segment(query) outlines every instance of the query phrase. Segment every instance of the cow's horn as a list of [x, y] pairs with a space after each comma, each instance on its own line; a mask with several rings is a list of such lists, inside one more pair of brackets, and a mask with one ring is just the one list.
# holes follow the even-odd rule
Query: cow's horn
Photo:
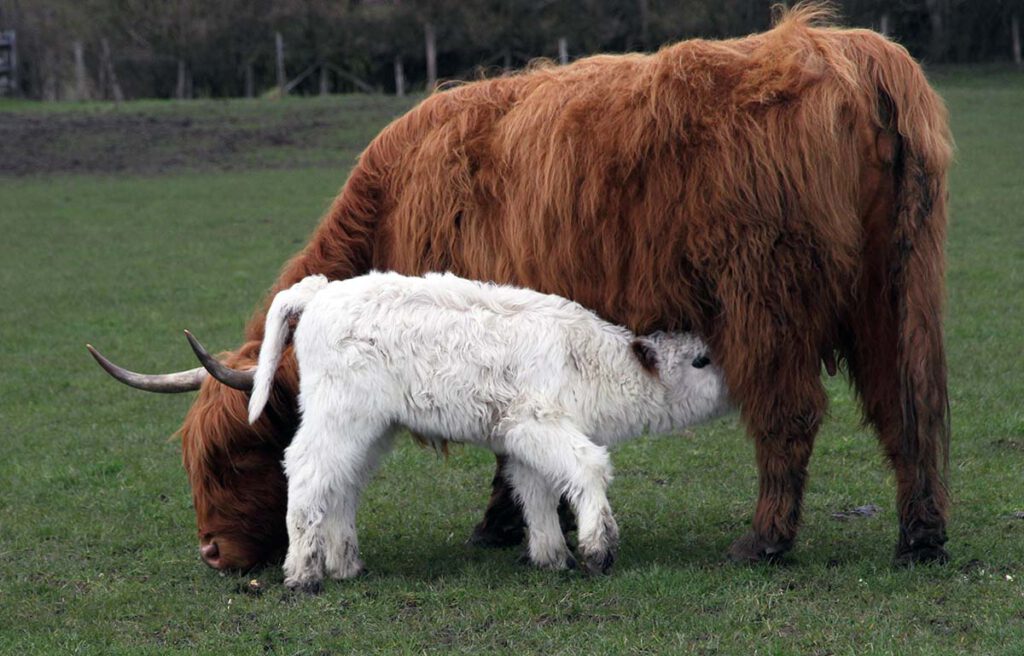
[[102, 368], [115, 379], [129, 386], [146, 391], [162, 393], [178, 393], [198, 390], [202, 382], [208, 374], [206, 370], [201, 367], [189, 370], [166, 374], [141, 374], [127, 370], [113, 363], [102, 355], [91, 344], [85, 345], [90, 353]]
[[251, 393], [253, 387], [255, 371], [251, 370], [237, 370], [225, 365], [213, 357], [189, 331], [185, 330], [185, 334], [193, 350], [205, 369], [217, 380], [235, 389]]

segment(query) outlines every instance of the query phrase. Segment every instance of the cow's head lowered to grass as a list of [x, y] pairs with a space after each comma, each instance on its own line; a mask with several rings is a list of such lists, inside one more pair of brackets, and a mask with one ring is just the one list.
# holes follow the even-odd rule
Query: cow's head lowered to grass
[[[207, 373], [203, 367], [173, 374], [148, 375], [131, 372], [116, 366], [90, 347], [94, 356], [109, 373], [126, 384], [148, 391], [171, 393], [199, 390], [199, 395], [189, 412], [181, 429], [184, 466], [189, 476], [196, 515], [200, 555], [206, 564], [218, 569], [244, 569], [281, 558], [287, 546], [284, 516], [286, 505], [286, 483], [281, 467], [282, 453], [294, 434], [298, 420], [295, 396], [297, 381], [294, 364], [289, 355], [278, 373], [268, 409], [257, 423], [249, 425], [247, 415], [248, 394], [211, 380], [205, 384]], [[250, 342], [237, 352], [225, 355], [225, 364], [241, 369], [255, 366], [260, 342]]]

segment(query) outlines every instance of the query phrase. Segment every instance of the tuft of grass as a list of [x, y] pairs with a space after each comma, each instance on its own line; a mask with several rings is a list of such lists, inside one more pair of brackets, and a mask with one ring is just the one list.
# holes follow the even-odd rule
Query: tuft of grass
[[[283, 592], [279, 568], [221, 576], [198, 563], [190, 495], [173, 433], [191, 399], [140, 394], [106, 379], [84, 351], [86, 340], [127, 366], [146, 372], [191, 367], [194, 361], [180, 331], [187, 326], [213, 348], [235, 347], [245, 321], [286, 258], [300, 247], [345, 178], [345, 165], [319, 166], [322, 144], [287, 148], [257, 143], [245, 154], [247, 170], [220, 170], [186, 153], [175, 167], [145, 175], [25, 174], [0, 178], [0, 354], [0, 424], [7, 430], [0, 467], [0, 653], [222, 653], [226, 652], [547, 653], [859, 654], [944, 653], [1019, 654], [1024, 646], [1024, 522], [1013, 514], [1023, 509], [1024, 376], [1019, 372], [1024, 345], [1024, 131], [1019, 129], [1024, 77], [963, 71], [934, 76], [950, 107], [959, 155], [952, 177], [947, 319], [953, 423], [951, 552], [950, 565], [896, 571], [890, 564], [896, 529], [893, 481], [871, 433], [858, 425], [858, 408], [842, 379], [828, 381], [832, 413], [817, 442], [798, 547], [783, 567], [737, 567], [723, 562], [724, 549], [748, 524], [757, 484], [751, 446], [734, 417], [670, 439], [643, 439], [617, 450], [611, 495], [624, 540], [614, 575], [604, 579], [538, 572], [516, 564], [515, 550], [480, 551], [463, 543], [485, 504], [494, 459], [482, 450], [457, 447], [447, 461], [403, 442], [370, 487], [358, 520], [368, 578], [329, 585], [319, 598], [292, 597]], [[226, 122], [265, 124], [281, 112], [350, 111], [352, 154], [404, 106], [384, 103], [357, 113], [355, 99], [214, 103], [130, 103], [120, 108], [59, 106], [70, 117], [113, 111]], [[830, 514], [873, 502], [883, 510], [875, 517], [838, 522]], [[2, 110], [47, 120], [50, 105]]]

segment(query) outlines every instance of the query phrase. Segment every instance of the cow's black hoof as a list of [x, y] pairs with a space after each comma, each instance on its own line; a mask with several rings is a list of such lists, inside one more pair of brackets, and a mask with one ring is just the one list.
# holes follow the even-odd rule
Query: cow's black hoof
[[745, 563], [778, 562], [792, 547], [792, 541], [770, 542], [760, 537], [751, 531], [734, 541], [727, 552], [728, 559], [736, 563]]
[[467, 542], [474, 546], [486, 548], [503, 548], [515, 546], [522, 543], [525, 536], [525, 530], [521, 523], [515, 524], [497, 525], [484, 519], [475, 527]]
[[897, 548], [893, 562], [896, 567], [912, 567], [916, 565], [931, 564], [941, 565], [950, 562], [950, 553], [940, 544], [927, 544], [914, 547], [900, 543]]
[[908, 528], [901, 525], [900, 539], [897, 545], [894, 558], [894, 565], [901, 567], [908, 567], [920, 564], [944, 564], [950, 561], [950, 556], [944, 545], [947, 540], [944, 528], [929, 526], [923, 526], [918, 524]]

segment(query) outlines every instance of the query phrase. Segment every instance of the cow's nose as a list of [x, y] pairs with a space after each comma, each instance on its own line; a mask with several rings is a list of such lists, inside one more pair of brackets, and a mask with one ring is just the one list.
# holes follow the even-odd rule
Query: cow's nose
[[201, 558], [210, 566], [214, 568], [219, 568], [220, 564], [220, 558], [219, 549], [215, 540], [208, 543], [209, 544], [201, 545], [199, 548]]

